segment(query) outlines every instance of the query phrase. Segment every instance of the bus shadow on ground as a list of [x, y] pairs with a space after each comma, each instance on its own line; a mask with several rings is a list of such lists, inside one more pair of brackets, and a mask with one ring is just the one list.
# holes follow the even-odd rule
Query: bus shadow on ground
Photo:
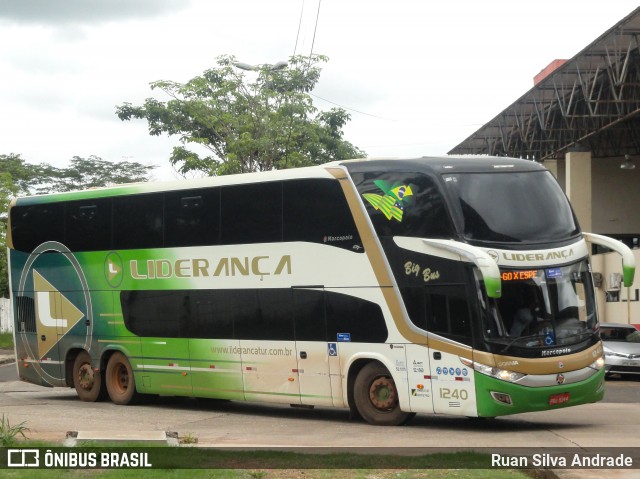
[[[368, 424], [359, 418], [351, 417], [349, 410], [344, 408], [321, 408], [293, 407], [285, 405], [257, 403], [203, 398], [193, 398], [162, 396], [148, 396], [135, 407], [151, 407], [169, 410], [185, 410], [220, 413], [232, 415], [236, 414], [266, 418], [295, 420], [332, 422], [338, 424], [346, 425], [350, 424], [375, 428], [381, 427]], [[537, 413], [526, 413], [532, 417], [537, 416], [536, 422], [525, 419], [521, 415], [515, 416], [505, 416], [498, 418], [478, 418], [440, 415], [418, 414], [404, 426], [399, 426], [413, 429], [418, 428], [432, 428], [455, 429], [459, 431], [489, 432], [540, 431], [552, 429], [556, 430], [581, 428], [586, 429], [591, 428], [591, 424], [581, 422], [569, 423], [558, 423], [556, 418], [541, 421], [545, 411]]]
[[[117, 406], [107, 401], [100, 403], [82, 402], [72, 389], [64, 390], [51, 390], [47, 389], [36, 394], [29, 403], [34, 405], [40, 402], [51, 404], [65, 405], [71, 407], [92, 408], [99, 404], [108, 405], [110, 412], [118, 412], [121, 408], [130, 409], [141, 408], [162, 411], [187, 411], [247, 416], [251, 417], [305, 421], [312, 422], [319, 421], [342, 425], [363, 426], [373, 428], [381, 427], [370, 425], [360, 419], [351, 417], [349, 410], [345, 408], [295, 407], [284, 404], [271, 404], [203, 398], [145, 395], [136, 404], [125, 406]], [[546, 411], [493, 418], [477, 418], [454, 416], [422, 414], [417, 415], [401, 428], [447, 429], [472, 432], [529, 432], [549, 430], [578, 429], [590, 429], [594, 424], [582, 422], [559, 422], [555, 416], [545, 419]], [[35, 394], [30, 388], [6, 390], [2, 393]]]

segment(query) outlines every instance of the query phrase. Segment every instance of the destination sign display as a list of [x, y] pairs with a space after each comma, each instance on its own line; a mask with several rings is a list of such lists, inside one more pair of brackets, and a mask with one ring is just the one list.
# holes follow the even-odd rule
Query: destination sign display
[[514, 270], [512, 271], [503, 271], [501, 275], [502, 281], [519, 281], [528, 280], [534, 278], [538, 275], [538, 270]]

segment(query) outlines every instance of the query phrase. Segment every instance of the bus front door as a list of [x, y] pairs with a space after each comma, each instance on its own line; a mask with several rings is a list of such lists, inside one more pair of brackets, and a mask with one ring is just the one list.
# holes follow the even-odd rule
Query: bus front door
[[300, 390], [301, 403], [308, 405], [331, 406], [344, 406], [342, 395], [338, 346], [334, 339], [327, 341], [326, 334], [325, 307], [325, 293], [322, 287], [293, 288], [293, 296], [298, 378]]
[[406, 364], [411, 410], [411, 412], [434, 413], [433, 398], [434, 392], [431, 379], [429, 349], [426, 344], [406, 344], [406, 351], [407, 359]]
[[473, 369], [463, 364], [460, 359], [461, 355], [431, 349], [431, 376], [434, 384], [433, 399], [435, 413], [475, 417], [477, 413], [475, 397], [475, 389]]

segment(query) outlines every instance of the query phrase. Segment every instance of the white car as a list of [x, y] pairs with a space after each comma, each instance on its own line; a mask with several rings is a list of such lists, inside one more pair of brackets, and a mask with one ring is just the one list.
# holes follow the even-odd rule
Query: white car
[[605, 370], [607, 375], [614, 374], [640, 374], [640, 332], [633, 325], [627, 324], [601, 323], [600, 328], [600, 336], [603, 342], [605, 355]]

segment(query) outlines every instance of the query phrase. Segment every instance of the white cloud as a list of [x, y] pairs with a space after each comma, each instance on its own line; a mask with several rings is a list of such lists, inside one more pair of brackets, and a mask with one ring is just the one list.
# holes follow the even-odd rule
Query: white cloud
[[416, 156], [445, 153], [531, 88], [534, 76], [554, 58], [570, 58], [638, 6], [632, 0], [620, 0], [603, 6], [596, 0], [535, 1], [467, 0], [444, 2], [369, 0], [322, 0], [316, 31], [317, 0], [295, 0], [192, 0], [104, 1], [0, 0], [0, 153], [20, 153], [28, 161], [63, 165], [75, 155], [86, 156], [93, 154], [115, 161], [131, 157], [136, 161], [164, 165], [158, 177], [172, 177], [167, 159], [177, 139], [149, 136], [144, 122], [121, 122], [115, 115], [115, 105], [127, 102], [138, 104], [157, 93], [149, 90], [149, 82], [162, 79], [184, 82], [213, 66], [218, 55], [231, 54], [246, 63], [275, 63], [297, 53], [308, 54], [310, 50], [330, 56], [314, 94], [333, 103], [316, 100], [317, 105], [326, 110], [336, 103], [348, 108], [353, 118], [345, 130], [345, 138], [374, 156]]
[[52, 25], [84, 24], [89, 23], [101, 23], [126, 18], [149, 17], [180, 9], [188, 6], [189, 0], [83, 0], [0, 0], [0, 19], [10, 22], [21, 23], [32, 23]]

